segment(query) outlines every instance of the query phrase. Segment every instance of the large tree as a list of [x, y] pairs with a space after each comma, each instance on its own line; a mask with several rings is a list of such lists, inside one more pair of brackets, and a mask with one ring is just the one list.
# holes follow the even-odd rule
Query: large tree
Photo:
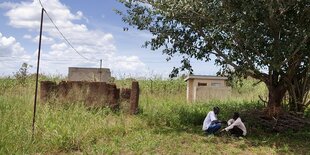
[[310, 25], [310, 0], [118, 0], [127, 7], [126, 12], [117, 12], [123, 16], [123, 20], [130, 25], [135, 27], [140, 30], [145, 30], [149, 31], [153, 34], [153, 38], [145, 44], [153, 50], [162, 49], [163, 54], [167, 54], [169, 59], [175, 55], [183, 55], [182, 66], [178, 68], [174, 68], [172, 73], [178, 73], [179, 69], [187, 69], [191, 71], [190, 59], [194, 58], [205, 61], [209, 61], [212, 54], [216, 56], [216, 64], [222, 66], [222, 72], [233, 74], [246, 77], [250, 76], [265, 83], [269, 91], [267, 110], [268, 116], [276, 116], [281, 109], [281, 105], [284, 95], [288, 90], [292, 90], [290, 94], [297, 91], [293, 88], [295, 82], [309, 75], [310, 43], [309, 39]]

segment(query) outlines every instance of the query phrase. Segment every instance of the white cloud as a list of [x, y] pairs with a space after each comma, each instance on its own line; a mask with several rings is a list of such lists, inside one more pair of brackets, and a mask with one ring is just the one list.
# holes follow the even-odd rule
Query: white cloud
[[67, 49], [68, 47], [65, 43], [62, 43], [58, 44], [53, 44], [51, 47], [52, 51], [63, 51]]
[[77, 16], [77, 19], [82, 19], [84, 17], [83, 12], [79, 11], [78, 10], [76, 14], [77, 14], [76, 18]]
[[117, 67], [115, 68], [119, 70], [120, 70], [124, 69], [134, 71], [137, 69], [141, 71], [145, 69], [145, 64], [141, 62], [137, 56], [119, 56], [115, 58], [115, 63], [117, 64], [114, 64], [119, 66]]
[[[41, 7], [38, 0], [34, 0], [33, 2], [29, 1], [18, 3], [13, 3], [9, 2], [1, 3], [0, 6], [11, 9], [5, 14], [5, 15], [10, 18], [10, 20], [9, 24], [14, 27], [21, 28], [31, 28], [29, 29], [39, 28], [40, 25]], [[59, 2], [59, 0], [42, 0], [43, 4], [46, 5], [45, 9], [47, 10], [49, 14], [53, 19], [58, 19], [54, 21], [60, 25], [66, 24], [66, 26], [72, 26], [72, 20], [78, 20], [82, 18], [83, 17], [83, 13], [79, 10], [76, 14], [72, 14], [68, 8], [64, 5]], [[47, 25], [51, 26], [51, 23]]]
[[[42, 40], [42, 44], [53, 44], [55, 42], [53, 38], [52, 37], [48, 37], [44, 35], [42, 35], [41, 42]], [[39, 41], [39, 35], [37, 36], [31, 40], [34, 41], [32, 42], [38, 43]]]
[[[47, 37], [49, 36], [42, 35], [41, 42], [42, 40], [42, 44], [54, 44], [55, 42], [55, 40], [51, 37]], [[22, 37], [25, 39], [26, 39], [30, 40], [35, 43], [38, 43], [39, 41], [39, 35], [35, 36], [37, 37], [32, 37], [31, 35], [27, 34]]]
[[22, 37], [26, 39], [31, 39], [33, 37], [31, 35], [27, 34]]
[[11, 36], [9, 37], [3, 36], [3, 35], [0, 31], [0, 68], [1, 72], [0, 76], [3, 74], [10, 74], [17, 71], [17, 70], [20, 66], [22, 62], [28, 62], [31, 60], [31, 56], [27, 55], [24, 48], [23, 48], [19, 42], [17, 42], [15, 38]]
[[[80, 56], [77, 52], [70, 47], [62, 37], [52, 23], [51, 23], [46, 15], [44, 15], [43, 32], [42, 43], [49, 46], [45, 46], [42, 56], [43, 65], [42, 69], [52, 73], [56, 71], [62, 73], [66, 73], [69, 66], [92, 67], [98, 67], [99, 59], [104, 59], [105, 61], [104, 66], [108, 67], [126, 72], [137, 71], [141, 71], [145, 66], [139, 59], [137, 56], [117, 56], [117, 49], [115, 46], [113, 34], [103, 32], [98, 30], [92, 30], [88, 29], [87, 25], [80, 23], [87, 23], [87, 18], [84, 16], [82, 11], [77, 11], [76, 13], [72, 13], [67, 6], [63, 4], [58, 0], [42, 0], [42, 2], [49, 15], [61, 31], [67, 38], [77, 51], [91, 61], [86, 60]], [[9, 25], [15, 28], [23, 28], [32, 31], [34, 30], [38, 32], [40, 25], [41, 8], [38, 0], [30, 1], [16, 3], [1, 3], [0, 7], [9, 9], [5, 14], [9, 19]], [[38, 36], [34, 37], [30, 35], [24, 35], [24, 38], [38, 42]]]
[[12, 36], [8, 37], [3, 36], [1, 32], [0, 34], [0, 55], [3, 56], [20, 56], [25, 54], [25, 50], [24, 49], [20, 44], [21, 43], [15, 41], [17, 40], [13, 37]]
[[2, 2], [4, 3], [0, 3], [0, 8], [13, 8], [17, 6], [17, 4], [10, 2]]

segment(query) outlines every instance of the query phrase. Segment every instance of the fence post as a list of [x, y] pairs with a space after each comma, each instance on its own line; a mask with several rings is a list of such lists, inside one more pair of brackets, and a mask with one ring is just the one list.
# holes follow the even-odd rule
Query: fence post
[[130, 106], [131, 104], [130, 113], [132, 114], [136, 114], [138, 113], [138, 109], [139, 95], [139, 83], [137, 81], [133, 81], [132, 83], [132, 87], [130, 97]]

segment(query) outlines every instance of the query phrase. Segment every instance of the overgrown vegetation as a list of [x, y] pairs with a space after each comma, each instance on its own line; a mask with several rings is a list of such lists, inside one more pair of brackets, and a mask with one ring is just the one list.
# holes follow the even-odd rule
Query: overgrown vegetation
[[[263, 132], [261, 128], [251, 128], [252, 120], [244, 118], [250, 134], [244, 139], [237, 139], [223, 135], [219, 137], [206, 137], [201, 131], [201, 124], [206, 114], [215, 105], [221, 107], [220, 119], [228, 119], [234, 111], [242, 112], [253, 109], [262, 109], [263, 103], [259, 101], [257, 94], [266, 95], [266, 87], [262, 84], [252, 87], [250, 80], [244, 81], [244, 85], [233, 90], [233, 97], [229, 99], [191, 104], [186, 103], [186, 84], [182, 79], [170, 80], [157, 79], [139, 80], [141, 89], [140, 102], [140, 114], [133, 116], [120, 112], [113, 112], [108, 109], [90, 110], [78, 103], [67, 105], [60, 104], [54, 105], [38, 104], [35, 137], [33, 142], [31, 138], [31, 129], [33, 106], [34, 78], [30, 76], [23, 85], [16, 78], [0, 78], [0, 116], [1, 120], [0, 133], [0, 154], [45, 154], [68, 153], [74, 154], [78, 153], [99, 154], [140, 154], [144, 153], [151, 154], [247, 154], [306, 154], [310, 151], [309, 147], [310, 129], [305, 129], [297, 133], [290, 131], [279, 134], [271, 134]], [[115, 80], [119, 87], [130, 85], [130, 79]], [[62, 79], [55, 77], [48, 80], [58, 81]]]
[[221, 66], [220, 74], [228, 76], [247, 77], [251, 77], [265, 83], [268, 89], [268, 98], [266, 112], [265, 114], [268, 118], [277, 117], [283, 113], [282, 101], [287, 91], [290, 98], [289, 108], [296, 112], [303, 112], [310, 104], [308, 97], [308, 92], [310, 88], [310, 41], [309, 37], [310, 33], [310, 19], [309, 12], [310, 0], [289, 1], [281, 0], [272, 1], [268, 0], [252, 0], [248, 1], [240, 0], [166, 0], [118, 0], [127, 8], [123, 11], [116, 10], [116, 12], [122, 16], [123, 21], [134, 28], [143, 31], [149, 31], [153, 37], [145, 42], [145, 46], [155, 51], [160, 50], [163, 54], [167, 55], [167, 60], [171, 59], [175, 56], [182, 56], [180, 67], [174, 67], [170, 76], [175, 76], [181, 71], [188, 70], [191, 74], [193, 71], [191, 64], [192, 59], [207, 61], [214, 59], [216, 65]]

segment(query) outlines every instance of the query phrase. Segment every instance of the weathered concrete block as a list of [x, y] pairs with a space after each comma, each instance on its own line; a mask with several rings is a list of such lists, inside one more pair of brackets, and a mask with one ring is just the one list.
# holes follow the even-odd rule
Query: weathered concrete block
[[130, 107], [131, 111], [129, 112], [132, 114], [136, 114], [138, 113], [138, 109], [139, 95], [139, 83], [136, 81], [133, 81], [132, 84], [132, 86], [130, 100], [131, 109]]
[[49, 99], [52, 94], [54, 94], [55, 89], [56, 87], [56, 83], [51, 81], [41, 81], [40, 84], [41, 88], [40, 86], [40, 98], [42, 103], [44, 103]]
[[109, 82], [109, 81], [111, 78], [111, 74], [110, 69], [106, 68], [85, 68], [73, 67], [69, 67], [69, 71], [68, 80], [71, 81], [80, 81], [97, 82]]
[[62, 81], [57, 84], [55, 82], [47, 81], [42, 81], [40, 87], [40, 98], [43, 103], [47, 103], [50, 99], [57, 100], [61, 103], [69, 103], [82, 102], [88, 107], [93, 107], [97, 108], [104, 107], [109, 107], [114, 110], [120, 109], [120, 100], [125, 101], [125, 103], [130, 104], [130, 109], [127, 110], [132, 114], [137, 114], [139, 95], [139, 87], [138, 82], [133, 82], [132, 89], [125, 88], [121, 89], [117, 88], [115, 84], [109, 84], [104, 82], [68, 81]]

